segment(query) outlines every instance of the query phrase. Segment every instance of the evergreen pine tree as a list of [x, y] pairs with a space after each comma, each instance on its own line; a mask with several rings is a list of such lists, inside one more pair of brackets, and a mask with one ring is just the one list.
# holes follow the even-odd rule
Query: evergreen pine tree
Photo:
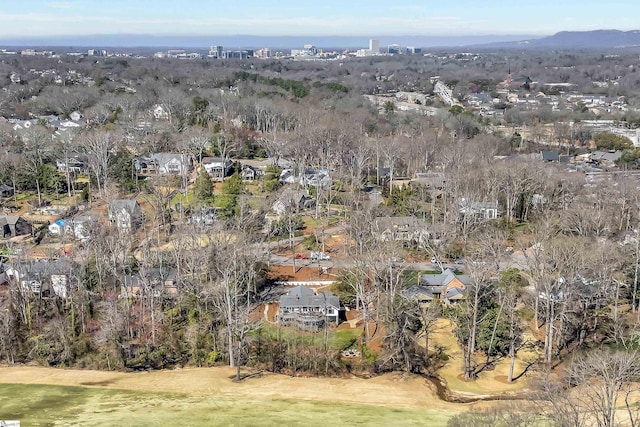
[[200, 166], [195, 182], [194, 189], [194, 194], [197, 200], [202, 203], [206, 205], [212, 205], [214, 200], [214, 185], [212, 180], [210, 176], [202, 166]]

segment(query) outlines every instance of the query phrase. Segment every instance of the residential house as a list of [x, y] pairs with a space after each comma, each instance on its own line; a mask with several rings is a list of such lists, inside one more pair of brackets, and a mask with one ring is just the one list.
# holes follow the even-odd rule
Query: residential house
[[212, 178], [215, 181], [223, 181], [225, 177], [229, 176], [233, 167], [233, 164], [228, 158], [224, 159], [220, 157], [203, 157], [202, 160], [202, 165], [206, 171]]
[[65, 219], [60, 219], [49, 225], [48, 228], [50, 234], [55, 235], [61, 236], [64, 234], [64, 230], [66, 223]]
[[241, 172], [241, 177], [243, 181], [253, 181], [257, 178], [258, 174], [256, 169], [250, 166], [244, 166]]
[[415, 178], [411, 180], [411, 186], [420, 186], [425, 187], [429, 189], [435, 189], [440, 190], [444, 189], [446, 181], [444, 173], [440, 172], [419, 172], [415, 174]]
[[158, 165], [156, 161], [151, 157], [139, 157], [133, 160], [133, 167], [137, 175], [146, 175], [146, 176], [158, 174]]
[[282, 215], [287, 212], [297, 212], [314, 207], [315, 205], [315, 201], [305, 190], [294, 190], [290, 188], [285, 188], [276, 201], [272, 204], [272, 210], [278, 215]]
[[171, 295], [177, 295], [179, 283], [177, 269], [164, 267], [144, 269], [133, 275], [124, 276], [121, 286], [121, 296], [125, 298], [142, 295], [151, 292], [156, 296], [160, 296], [164, 293]]
[[383, 241], [399, 241], [406, 245], [411, 245], [422, 244], [431, 239], [440, 240], [442, 233], [441, 225], [436, 225], [430, 226], [425, 220], [412, 216], [404, 217], [378, 217], [375, 221], [375, 227], [377, 231], [379, 239]]
[[622, 156], [622, 150], [615, 151], [596, 151], [592, 152], [589, 159], [591, 163], [602, 166], [606, 167], [610, 167], [615, 166], [615, 164]]
[[135, 199], [120, 199], [110, 202], [108, 209], [108, 214], [110, 222], [116, 225], [116, 228], [134, 230], [141, 226], [144, 221], [144, 213]]
[[86, 172], [88, 168], [88, 156], [74, 154], [65, 159], [60, 159], [56, 160], [56, 164], [58, 171], [64, 173], [68, 172], [76, 174]]
[[430, 303], [433, 299], [437, 299], [441, 300], [447, 304], [451, 304], [464, 298], [467, 288], [471, 283], [471, 279], [465, 275], [457, 275], [450, 269], [446, 269], [443, 273], [437, 274], [423, 274], [418, 285], [409, 286], [402, 291], [402, 295], [408, 299], [412, 299], [424, 304]]
[[492, 202], [485, 202], [469, 201], [465, 199], [459, 199], [460, 213], [464, 216], [468, 215], [480, 220], [490, 220], [497, 219], [500, 214], [498, 201]]
[[543, 161], [548, 162], [559, 162], [560, 158], [559, 153], [555, 151], [543, 151], [541, 152]]
[[295, 175], [294, 175], [292, 170], [288, 169], [283, 169], [281, 172], [279, 179], [279, 182], [283, 184], [292, 184], [296, 182], [297, 180]]
[[86, 216], [79, 216], [66, 219], [61, 219], [56, 221], [48, 227], [50, 234], [60, 236], [65, 236], [85, 242], [90, 240], [90, 234], [95, 222], [93, 218]]
[[173, 153], [155, 153], [148, 157], [140, 157], [134, 160], [133, 165], [138, 174], [143, 175], [149, 175], [158, 174], [165, 175], [169, 174], [178, 175], [182, 175], [190, 173], [194, 169], [193, 159], [190, 155]]
[[0, 238], [14, 237], [24, 235], [28, 235], [32, 233], [32, 227], [30, 223], [23, 218], [19, 216], [7, 215], [0, 214]]
[[74, 238], [83, 242], [86, 242], [90, 240], [91, 230], [93, 229], [96, 222], [94, 218], [87, 216], [77, 216], [67, 220], [67, 231], [71, 233], [74, 237]]
[[66, 259], [41, 259], [34, 262], [19, 263], [10, 265], [6, 272], [9, 279], [20, 285], [21, 290], [36, 294], [46, 296], [53, 294], [62, 298], [67, 298], [70, 291], [70, 283], [72, 278], [77, 276], [80, 267], [73, 261]]
[[302, 286], [298, 286], [288, 291], [286, 295], [281, 296], [279, 311], [277, 317], [278, 322], [284, 326], [295, 326], [303, 330], [316, 331], [323, 327], [329, 322], [333, 322], [337, 325], [340, 321], [340, 302], [338, 297], [329, 291], [321, 292], [317, 294], [313, 289]]
[[321, 168], [306, 168], [300, 179], [300, 184], [306, 188], [310, 186], [316, 187], [327, 188], [331, 186], [332, 181], [330, 177], [327, 169]]
[[193, 224], [208, 226], [210, 226], [214, 224], [218, 217], [216, 208], [204, 208], [194, 212], [193, 212], [188, 220], [188, 223]]
[[4, 184], [0, 184], [0, 197], [2, 197], [6, 198], [11, 197], [14, 195], [14, 188]]

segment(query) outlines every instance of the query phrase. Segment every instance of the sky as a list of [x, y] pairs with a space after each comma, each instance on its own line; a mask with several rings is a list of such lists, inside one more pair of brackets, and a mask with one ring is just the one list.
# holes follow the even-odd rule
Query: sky
[[623, 30], [640, 29], [640, 2], [628, 0], [538, 0], [532, 3], [513, 0], [371, 0], [367, 1], [357, 0], [26, 0], [16, 1], [2, 0], [0, 4], [0, 38], [109, 34], [197, 35], [319, 36], [334, 35], [362, 36], [407, 35], [443, 36], [528, 34], [545, 36], [564, 30], [616, 29]]

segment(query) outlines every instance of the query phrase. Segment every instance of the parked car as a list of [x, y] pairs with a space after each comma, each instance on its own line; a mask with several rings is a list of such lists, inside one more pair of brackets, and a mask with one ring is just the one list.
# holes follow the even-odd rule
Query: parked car
[[456, 261], [455, 259], [455, 264], [460, 265], [464, 265], [464, 260], [462, 259], [457, 259]]
[[307, 259], [309, 258], [306, 254], [302, 253], [296, 253], [295, 256], [296, 259]]
[[310, 257], [313, 260], [330, 260], [330, 256], [327, 254], [323, 252], [311, 252]]

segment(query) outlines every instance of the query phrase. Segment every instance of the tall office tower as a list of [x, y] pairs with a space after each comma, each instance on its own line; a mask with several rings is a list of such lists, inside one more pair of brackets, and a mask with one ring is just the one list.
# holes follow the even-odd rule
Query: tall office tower
[[371, 52], [371, 54], [378, 54], [380, 50], [380, 41], [377, 39], [370, 39], [369, 44], [369, 49]]
[[219, 59], [221, 59], [223, 55], [223, 46], [211, 46], [210, 48], [209, 55], [212, 57]]

